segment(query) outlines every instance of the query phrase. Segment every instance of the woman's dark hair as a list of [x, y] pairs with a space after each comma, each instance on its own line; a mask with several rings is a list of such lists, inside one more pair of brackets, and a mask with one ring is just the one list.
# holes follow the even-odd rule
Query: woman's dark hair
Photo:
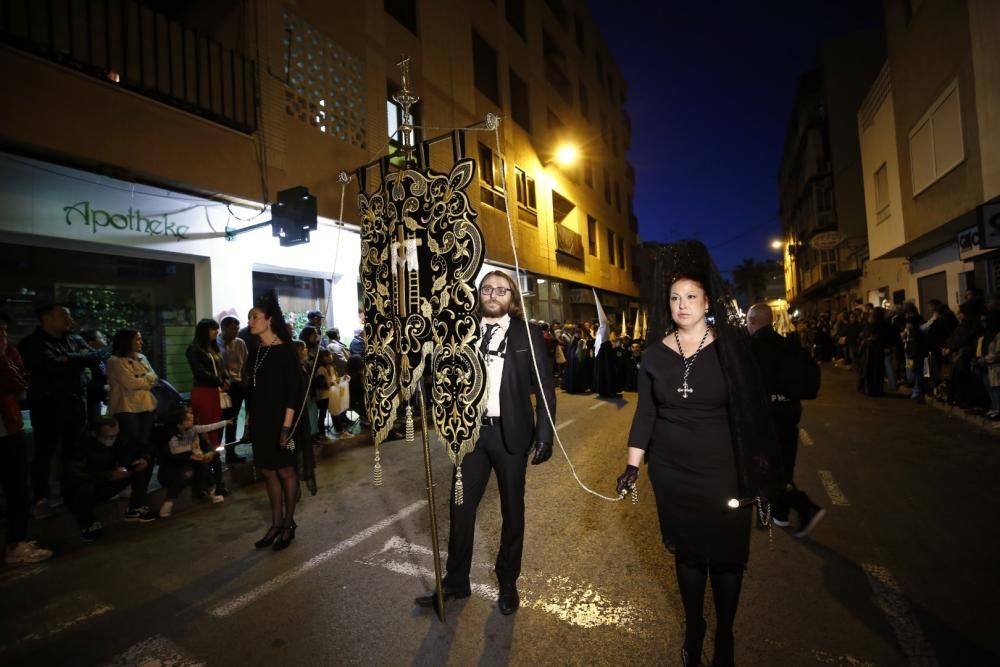
[[311, 340], [313, 336], [318, 336], [319, 334], [318, 329], [310, 325], [306, 325], [301, 330], [298, 337], [299, 341], [305, 342], [307, 345], [311, 345]]
[[132, 354], [132, 348], [134, 341], [139, 333], [137, 329], [119, 329], [114, 335], [111, 342], [112, 354], [119, 357], [130, 357]]
[[210, 335], [210, 331], [214, 329], [218, 330], [220, 328], [218, 323], [214, 319], [204, 318], [196, 324], [193, 342], [196, 347], [206, 352], [212, 352], [215, 342]]
[[265, 316], [270, 318], [270, 331], [284, 343], [292, 343], [292, 338], [288, 326], [287, 326], [275, 292], [271, 291], [263, 293], [255, 300], [253, 308], [262, 312]]

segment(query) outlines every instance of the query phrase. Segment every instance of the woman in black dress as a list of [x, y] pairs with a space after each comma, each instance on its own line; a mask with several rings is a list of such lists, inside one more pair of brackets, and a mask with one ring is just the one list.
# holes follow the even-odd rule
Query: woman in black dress
[[[744, 571], [748, 559], [753, 507], [747, 501], [767, 489], [768, 467], [773, 461], [773, 448], [762, 387], [745, 331], [739, 325], [739, 314], [722, 292], [722, 284], [703, 244], [683, 241], [661, 254], [661, 286], [653, 287], [655, 303], [669, 303], [669, 320], [652, 331], [668, 330], [667, 335], [644, 350], [638, 376], [638, 403], [629, 437], [628, 464], [618, 483], [619, 494], [634, 486], [644, 456], [655, 495], [663, 543], [675, 557], [676, 577], [685, 612], [686, 628], [682, 664], [699, 666], [706, 624], [702, 612], [707, 579], [711, 580], [717, 622], [713, 666], [734, 664], [733, 629]], [[713, 304], [712, 287], [718, 297]]]
[[256, 549], [273, 545], [274, 550], [282, 550], [290, 544], [295, 535], [294, 510], [298, 485], [294, 444], [292, 433], [302, 397], [302, 388], [295, 349], [276, 298], [271, 292], [259, 298], [250, 314], [249, 327], [251, 333], [258, 337], [259, 343], [253, 355], [248, 356], [245, 376], [249, 381], [250, 404], [248, 416], [255, 465], [261, 470], [266, 486], [271, 507], [271, 525], [264, 537], [255, 543]]

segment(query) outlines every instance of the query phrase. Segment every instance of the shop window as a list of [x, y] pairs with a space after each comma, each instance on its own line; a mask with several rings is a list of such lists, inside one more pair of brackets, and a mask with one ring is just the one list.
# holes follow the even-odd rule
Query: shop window
[[416, 0], [384, 0], [384, 10], [388, 14], [401, 25], [414, 35], [418, 35], [417, 24], [417, 4]]
[[473, 49], [474, 85], [482, 94], [497, 105], [501, 104], [501, 100], [498, 76], [498, 60], [496, 50], [473, 29], [472, 37]]

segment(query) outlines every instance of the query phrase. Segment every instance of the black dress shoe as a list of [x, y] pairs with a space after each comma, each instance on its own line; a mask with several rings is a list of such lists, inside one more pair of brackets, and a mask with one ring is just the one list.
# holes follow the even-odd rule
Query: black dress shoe
[[263, 537], [259, 540], [255, 542], [255, 548], [259, 549], [271, 546], [281, 533], [281, 526], [271, 526]]
[[273, 544], [272, 549], [276, 551], [280, 551], [287, 548], [295, 538], [295, 532], [297, 525], [293, 520], [290, 524], [284, 527], [281, 531], [278, 538]]
[[[462, 599], [470, 597], [471, 593], [471, 589], [454, 589], [446, 586], [443, 590], [443, 598], [445, 602], [451, 599]], [[416, 598], [415, 602], [418, 606], [428, 608], [434, 608], [437, 603], [437, 594], [435, 590], [425, 595]]]
[[498, 599], [498, 608], [502, 615], [510, 615], [516, 612], [519, 607], [520, 602], [518, 592], [516, 587], [506, 592], [500, 592]]

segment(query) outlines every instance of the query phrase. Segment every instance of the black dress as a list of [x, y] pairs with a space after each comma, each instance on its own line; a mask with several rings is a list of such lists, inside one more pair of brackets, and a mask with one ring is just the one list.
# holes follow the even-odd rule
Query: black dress
[[251, 435], [254, 463], [257, 467], [274, 470], [296, 465], [295, 452], [279, 445], [280, 432], [283, 425], [286, 409], [298, 410], [301, 404], [302, 388], [300, 371], [295, 346], [283, 343], [269, 346], [260, 345], [253, 356], [248, 356], [247, 362], [248, 392], [252, 398], [249, 405]]
[[739, 496], [737, 471], [729, 417], [727, 388], [715, 343], [709, 344], [698, 354], [687, 381], [693, 392], [684, 399], [678, 389], [683, 384], [684, 364], [680, 355], [659, 341], [644, 351], [638, 375], [638, 403], [629, 438], [629, 446], [646, 450], [649, 476], [655, 494], [663, 542], [672, 553], [687, 562], [723, 567], [744, 567], [748, 559], [752, 508], [728, 509], [726, 502]]

